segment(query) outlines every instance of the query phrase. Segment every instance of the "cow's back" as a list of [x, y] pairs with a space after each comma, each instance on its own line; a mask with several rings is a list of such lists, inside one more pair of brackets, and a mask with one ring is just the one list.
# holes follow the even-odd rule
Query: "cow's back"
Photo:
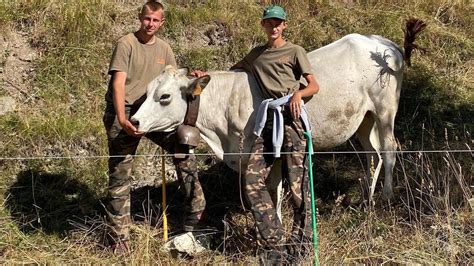
[[313, 136], [316, 149], [328, 149], [341, 144], [348, 140], [357, 130], [367, 111], [377, 112], [382, 107], [381, 103], [387, 98], [395, 98], [398, 105], [398, 91], [403, 64], [403, 57], [398, 46], [388, 40], [378, 36], [364, 36], [357, 34], [350, 34], [333, 43], [309, 53], [308, 58], [312, 66], [317, 80], [320, 86], [320, 92], [313, 97], [307, 104], [313, 126]]
[[[367, 111], [377, 112], [377, 106], [383, 101], [379, 98], [392, 98], [399, 84], [398, 80], [391, 80], [387, 85], [380, 81], [389, 74], [401, 72], [401, 65], [395, 70], [390, 70], [390, 65], [396, 66], [401, 55], [398, 51], [398, 47], [389, 41], [384, 39], [386, 43], [379, 42], [379, 37], [367, 37], [356, 34], [351, 34], [329, 45], [308, 53], [308, 57], [320, 87], [320, 92], [307, 102], [307, 108], [311, 119], [315, 149], [328, 149], [346, 142], [357, 130]], [[204, 138], [219, 158], [223, 159], [231, 168], [237, 170], [240, 160], [244, 169], [248, 159], [248, 153], [255, 139], [252, 133], [256, 112], [263, 96], [254, 78], [250, 74], [239, 71], [211, 73], [211, 81], [204, 91], [202, 97], [198, 125]], [[243, 157], [238, 156], [240, 152], [246, 153]]]

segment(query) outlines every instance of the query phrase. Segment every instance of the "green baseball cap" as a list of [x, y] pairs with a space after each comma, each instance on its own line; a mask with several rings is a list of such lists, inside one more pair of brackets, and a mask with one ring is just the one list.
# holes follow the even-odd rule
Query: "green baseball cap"
[[277, 5], [273, 5], [268, 7], [264, 9], [262, 20], [271, 18], [275, 18], [283, 20], [286, 20], [286, 14], [283, 8]]

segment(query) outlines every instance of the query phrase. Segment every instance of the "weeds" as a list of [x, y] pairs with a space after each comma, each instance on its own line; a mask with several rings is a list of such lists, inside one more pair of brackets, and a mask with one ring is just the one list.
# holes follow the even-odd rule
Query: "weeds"
[[[396, 134], [403, 150], [446, 149], [446, 154], [401, 154], [396, 167], [397, 185], [395, 202], [379, 203], [370, 212], [354, 203], [359, 194], [358, 178], [363, 176], [358, 158], [347, 156], [319, 157], [316, 169], [319, 216], [320, 264], [349, 263], [379, 264], [390, 262], [408, 264], [472, 264], [473, 222], [472, 208], [472, 156], [455, 153], [455, 149], [468, 149], [472, 146], [473, 88], [472, 72], [473, 42], [473, 26], [472, 5], [467, 1], [395, 1], [391, 0], [375, 1], [210, 1], [167, 1], [166, 24], [159, 34], [170, 43], [181, 66], [207, 70], [227, 69], [239, 60], [253, 47], [265, 40], [259, 25], [262, 7], [271, 3], [286, 5], [290, 17], [287, 38], [310, 51], [334, 41], [348, 33], [379, 34], [401, 44], [402, 39], [401, 24], [407, 17], [416, 16], [425, 20], [429, 27], [419, 40], [419, 45], [427, 49], [427, 54], [414, 54], [414, 66], [406, 71], [396, 124]], [[113, 256], [100, 245], [104, 226], [101, 199], [106, 196], [106, 159], [80, 157], [106, 154], [106, 142], [101, 120], [108, 77], [106, 72], [114, 41], [123, 34], [135, 30], [139, 1], [90, 1], [23, 0], [19, 1], [0, 1], [0, 31], [8, 43], [8, 30], [26, 32], [29, 44], [40, 54], [32, 66], [35, 73], [21, 97], [18, 110], [0, 118], [0, 150], [3, 157], [50, 156], [62, 159], [49, 158], [34, 160], [0, 161], [0, 263], [131, 263], [257, 263], [254, 256], [256, 249], [251, 215], [241, 207], [237, 174], [202, 159], [203, 185], [216, 221], [225, 221], [224, 235], [216, 240], [215, 249], [194, 258], [175, 258], [160, 251], [162, 241], [160, 193], [150, 188], [137, 188], [134, 207], [136, 224], [132, 227], [133, 252], [130, 257]], [[138, 160], [133, 174], [138, 178], [158, 176], [157, 158]], [[180, 197], [174, 184], [169, 185], [171, 228], [178, 225]], [[9, 49], [0, 52], [0, 68], [6, 67], [6, 58], [16, 51]], [[158, 150], [145, 142], [140, 148], [141, 154], [154, 154]], [[285, 221], [290, 221], [291, 212], [287, 205], [284, 211]], [[0, 95], [9, 95], [2, 90]]]

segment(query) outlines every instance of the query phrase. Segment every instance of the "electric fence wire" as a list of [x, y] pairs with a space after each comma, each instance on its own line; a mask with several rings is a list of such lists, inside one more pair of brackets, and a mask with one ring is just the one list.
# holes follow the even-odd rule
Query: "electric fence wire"
[[[114, 158], [124, 157], [127, 155], [117, 155], [113, 156], [105, 155], [72, 155], [70, 156], [47, 156], [13, 157], [0, 157], [0, 161], [25, 160], [37, 160], [60, 159], [91, 159]], [[469, 150], [419, 150], [397, 151], [378, 151], [379, 154], [387, 153], [406, 154], [416, 154], [439, 153], [469, 153], [474, 156], [473, 150], [467, 149]], [[373, 151], [316, 151], [312, 153], [315, 155], [340, 154], [374, 154], [378, 152]], [[128, 155], [134, 157], [174, 157], [176, 154], [167, 153], [169, 154], [144, 154]], [[217, 153], [179, 153], [179, 155], [186, 155], [193, 154], [196, 156], [217, 156]], [[236, 153], [222, 153], [222, 156], [231, 156], [250, 155], [251, 153], [240, 152]], [[258, 153], [264, 155], [274, 154], [273, 152]], [[281, 152], [281, 155], [291, 154], [293, 152]]]

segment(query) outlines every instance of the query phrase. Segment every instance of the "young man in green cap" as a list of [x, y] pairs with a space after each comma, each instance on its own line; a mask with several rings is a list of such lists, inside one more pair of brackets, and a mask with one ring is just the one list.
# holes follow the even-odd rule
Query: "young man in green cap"
[[[304, 49], [284, 39], [283, 32], [288, 26], [286, 14], [282, 7], [275, 5], [265, 8], [261, 22], [261, 26], [267, 37], [266, 44], [256, 47], [231, 69], [242, 68], [253, 74], [267, 100], [263, 102], [259, 109], [255, 130], [257, 138], [252, 148], [249, 162], [244, 181], [244, 188], [246, 196], [251, 205], [251, 209], [259, 232], [263, 240], [264, 259], [268, 261], [281, 261], [287, 252], [295, 255], [301, 251], [301, 243], [310, 239], [311, 235], [311, 220], [308, 188], [308, 178], [305, 163], [306, 142], [303, 132], [310, 129], [308, 123], [302, 123], [304, 117], [307, 122], [307, 116], [303, 107], [303, 98], [312, 96], [320, 90]], [[280, 151], [279, 142], [282, 142], [281, 149], [284, 153], [283, 158], [283, 177], [288, 179], [294, 213], [292, 234], [286, 246], [284, 245], [283, 228], [271, 199], [265, 183], [275, 159], [279, 157]], [[301, 75], [306, 80], [307, 86], [300, 83]]]

